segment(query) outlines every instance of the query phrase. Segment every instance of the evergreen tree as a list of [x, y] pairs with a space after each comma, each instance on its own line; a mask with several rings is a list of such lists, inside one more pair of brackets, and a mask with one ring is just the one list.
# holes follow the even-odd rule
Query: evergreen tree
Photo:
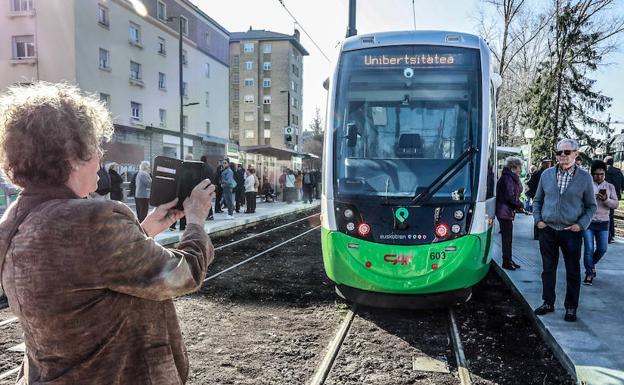
[[535, 160], [547, 155], [553, 158], [553, 152], [557, 141], [564, 136], [579, 138], [591, 146], [598, 144], [585, 129], [592, 127], [605, 129], [605, 123], [597, 119], [594, 114], [602, 112], [610, 106], [611, 99], [594, 89], [595, 80], [588, 78], [587, 74], [597, 69], [606, 54], [611, 53], [616, 46], [609, 44], [614, 36], [624, 30], [624, 21], [620, 18], [605, 22], [603, 15], [616, 0], [555, 0], [554, 14], [555, 16], [549, 39], [549, 56], [539, 67], [537, 76], [529, 88], [525, 98], [530, 107], [525, 117], [525, 125], [535, 129], [537, 134], [533, 144], [533, 155]]

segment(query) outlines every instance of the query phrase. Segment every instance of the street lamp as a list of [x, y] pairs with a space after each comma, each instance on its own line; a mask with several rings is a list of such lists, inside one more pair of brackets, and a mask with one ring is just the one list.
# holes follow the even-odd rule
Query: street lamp
[[530, 170], [532, 159], [532, 139], [534, 139], [536, 135], [535, 131], [531, 128], [528, 128], [524, 130], [524, 138], [527, 139], [528, 151], [528, 157], [527, 168]]
[[[184, 144], [183, 109], [185, 105], [183, 99], [184, 101], [183, 76], [183, 18], [179, 16], [170, 16], [172, 17], [167, 17], [166, 21], [170, 22], [177, 18], [179, 22], [179, 50], [178, 54], [179, 74], [179, 87], [180, 109], [179, 119], [180, 141], [180, 159], [184, 160]], [[192, 102], [186, 105], [194, 105]]]
[[[290, 128], [291, 124], [291, 120], [290, 122], [291, 117], [290, 108], [291, 102], [290, 91], [288, 90], [281, 90], [280, 93], [286, 93], [287, 95], [288, 100], [287, 101], [287, 127]], [[287, 133], [285, 129], [284, 131], [284, 135], [288, 134]], [[287, 141], [286, 136], [284, 138], [285, 142]], [[288, 144], [286, 143], [285, 143], [286, 145]], [[292, 140], [292, 135], [291, 138]]]

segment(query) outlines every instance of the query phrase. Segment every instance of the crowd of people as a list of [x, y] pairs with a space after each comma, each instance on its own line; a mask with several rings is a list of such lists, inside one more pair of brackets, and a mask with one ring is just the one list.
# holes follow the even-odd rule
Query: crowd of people
[[603, 160], [593, 160], [587, 169], [578, 153], [578, 142], [573, 139], [563, 139], [557, 143], [556, 153], [557, 163], [553, 168], [550, 158], [543, 158], [539, 169], [532, 169], [526, 180], [525, 202], [520, 201], [524, 187], [520, 179], [523, 161], [515, 156], [507, 158], [502, 174], [497, 183], [496, 212], [500, 227], [502, 248], [502, 268], [513, 271], [522, 267], [512, 259], [513, 222], [516, 213], [521, 212], [534, 215], [534, 239], [538, 240], [542, 261], [542, 292], [543, 304], [535, 309], [535, 313], [541, 316], [554, 311], [556, 274], [560, 251], [563, 256], [566, 272], [565, 321], [576, 322], [581, 282], [580, 258], [583, 254], [584, 275], [583, 284], [592, 286], [596, 275], [596, 266], [607, 251], [608, 244], [614, 242], [614, 210], [618, 207], [624, 185], [624, 177], [619, 169], [613, 166], [613, 157], [608, 157]]

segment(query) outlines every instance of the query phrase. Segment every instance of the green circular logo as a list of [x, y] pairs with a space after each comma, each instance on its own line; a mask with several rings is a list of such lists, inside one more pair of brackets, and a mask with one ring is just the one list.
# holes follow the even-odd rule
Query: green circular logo
[[402, 207], [400, 208], [398, 208], [395, 212], [395, 217], [402, 223], [408, 218], [409, 214], [408, 210], [406, 208]]

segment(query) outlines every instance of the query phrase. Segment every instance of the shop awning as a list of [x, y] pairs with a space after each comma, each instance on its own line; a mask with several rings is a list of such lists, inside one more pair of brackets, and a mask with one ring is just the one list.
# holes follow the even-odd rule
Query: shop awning
[[273, 147], [269, 145], [256, 145], [252, 146], [241, 146], [240, 151], [244, 152], [261, 154], [267, 156], [275, 157], [279, 160], [289, 160], [293, 157], [302, 157], [304, 154], [298, 152], [293, 150]]

